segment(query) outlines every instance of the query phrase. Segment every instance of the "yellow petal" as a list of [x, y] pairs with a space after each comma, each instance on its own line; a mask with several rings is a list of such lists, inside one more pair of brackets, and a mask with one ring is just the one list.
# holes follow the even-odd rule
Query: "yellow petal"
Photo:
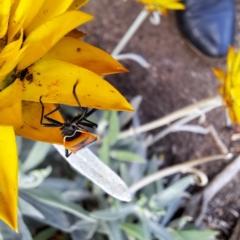
[[22, 121], [22, 110], [21, 106], [22, 90], [22, 83], [20, 80], [16, 80], [16, 81], [0, 92], [0, 125], [4, 125], [21, 126], [23, 122]]
[[87, 69], [99, 75], [105, 75], [122, 72], [127, 72], [127, 70], [117, 61], [110, 55], [102, 50], [84, 42], [83, 40], [66, 37], [60, 40], [51, 50], [44, 55], [42, 59], [54, 59], [68, 62], [79, 66]]
[[228, 72], [232, 72], [233, 63], [235, 59], [235, 52], [233, 47], [231, 46], [229, 46], [227, 58], [227, 70]]
[[67, 10], [71, 4], [72, 4], [73, 0], [46, 0], [42, 5], [36, 16], [29, 26], [26, 29], [26, 34], [27, 36], [34, 30], [41, 25], [45, 23], [49, 20], [61, 14]]
[[16, 143], [15, 135], [12, 126], [0, 126], [0, 167], [1, 171], [0, 178], [0, 218], [12, 228], [16, 231], [18, 230], [17, 215], [18, 186], [18, 159]]
[[235, 101], [234, 101], [231, 108], [230, 107], [229, 112], [231, 112], [231, 113], [230, 117], [233, 123], [240, 123], [240, 108], [239, 103], [238, 103]]
[[2, 0], [0, 4], [1, 4], [0, 11], [0, 38], [3, 38], [4, 37], [6, 33], [8, 28], [8, 24], [10, 12], [11, 4], [11, 0]]
[[38, 0], [36, 1], [32, 0], [29, 6], [29, 8], [27, 12], [26, 17], [23, 24], [23, 29], [26, 29], [35, 17], [39, 11], [44, 1], [45, 0]]
[[235, 72], [239, 70], [240, 70], [240, 50], [236, 55], [233, 65], [233, 70], [231, 71]]
[[5, 80], [5, 79], [10, 72], [16, 67], [18, 63], [21, 58], [22, 54], [24, 51], [24, 49], [21, 49], [13, 55], [11, 59], [10, 59], [4, 63], [0, 70], [0, 83]]
[[33, 63], [41, 57], [50, 49], [67, 33], [78, 26], [92, 19], [91, 15], [78, 11], [69, 11], [71, 12], [66, 12], [60, 15], [45, 23], [39, 27], [28, 36], [24, 43], [24, 49], [23, 47], [24, 52], [21, 60], [18, 66], [18, 70], [24, 69]]
[[[15, 133], [20, 136], [34, 140], [39, 141], [47, 142], [55, 144], [63, 144], [63, 138], [61, 134], [61, 132], [59, 128], [53, 128], [43, 127], [40, 123], [41, 116], [42, 110], [40, 103], [24, 101], [22, 101], [22, 103], [23, 125], [21, 127], [15, 128]], [[54, 113], [49, 116], [50, 117], [60, 122], [64, 122], [62, 117], [59, 111]], [[50, 112], [56, 108], [54, 104], [49, 104], [45, 103], [44, 106], [45, 107], [44, 114], [46, 114]]]
[[213, 68], [212, 70], [216, 77], [220, 82], [223, 82], [225, 78], [225, 73], [222, 69], [218, 68]]
[[0, 54], [0, 66], [2, 66], [4, 62], [8, 61], [10, 59], [11, 63], [12, 61], [12, 57], [14, 57], [18, 52], [22, 44], [23, 36], [23, 30], [21, 30], [21, 33], [19, 39], [8, 44], [4, 47]]
[[161, 12], [162, 15], [166, 17], [167, 15], [168, 17], [168, 10], [167, 9], [162, 7], [158, 7], [157, 10]]
[[21, 0], [19, 3], [19, 4], [14, 13], [11, 17], [9, 24], [8, 33], [8, 42], [11, 42], [14, 37], [18, 31], [22, 28], [22, 26], [27, 14], [29, 6], [30, 6], [32, 0]]
[[64, 104], [68, 105], [77, 106], [77, 103], [72, 93], [74, 84], [78, 81], [79, 82], [76, 89], [77, 95], [82, 106], [93, 108], [108, 110], [127, 110], [131, 111], [133, 110], [129, 103], [125, 99], [117, 90], [106, 81], [94, 73], [88, 70], [69, 63], [56, 60], [48, 60], [50, 61], [39, 60], [30, 67], [28, 69], [33, 77], [32, 81], [23, 80], [23, 100], [39, 102], [40, 96], [43, 96], [43, 102]]
[[83, 32], [76, 29], [73, 29], [73, 30], [66, 34], [65, 37], [69, 37], [77, 39], [81, 38], [87, 35], [87, 34]]
[[90, 1], [88, 0], [74, 0], [72, 4], [71, 5], [68, 10], [72, 11], [70, 10], [76, 10], [80, 8], [86, 4], [86, 3]]
[[166, 5], [166, 8], [176, 10], [184, 10], [185, 8], [185, 7], [182, 3], [174, 2], [176, 3], [171, 3]]

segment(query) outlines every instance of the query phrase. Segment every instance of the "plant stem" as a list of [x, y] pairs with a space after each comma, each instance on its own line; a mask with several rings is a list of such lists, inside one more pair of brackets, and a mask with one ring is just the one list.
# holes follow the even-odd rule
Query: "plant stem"
[[205, 99], [196, 103], [176, 111], [164, 117], [141, 126], [136, 128], [131, 128], [127, 130], [120, 133], [118, 138], [121, 139], [132, 136], [149, 131], [162, 126], [170, 123], [178, 119], [194, 113], [194, 111], [211, 106], [219, 107], [222, 105], [222, 101], [221, 97], [217, 95], [213, 97]]
[[124, 35], [112, 52], [111, 55], [113, 56], [117, 56], [122, 50], [138, 29], [139, 27], [149, 14], [149, 12], [145, 10], [146, 8], [144, 7], [142, 11], [139, 14], [135, 20]]
[[155, 181], [167, 176], [174, 174], [178, 172], [182, 172], [186, 171], [190, 168], [200, 164], [206, 163], [212, 161], [223, 159], [228, 159], [232, 157], [232, 155], [230, 152], [229, 154], [217, 155], [212, 156], [198, 159], [193, 160], [180, 164], [178, 164], [174, 166], [166, 168], [148, 176], [142, 179], [138, 182], [134, 184], [129, 188], [131, 193], [133, 194], [140, 189]]

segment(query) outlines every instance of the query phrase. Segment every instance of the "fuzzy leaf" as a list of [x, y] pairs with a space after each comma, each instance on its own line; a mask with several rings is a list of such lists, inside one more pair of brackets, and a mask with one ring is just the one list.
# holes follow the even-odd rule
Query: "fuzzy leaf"
[[113, 150], [110, 152], [110, 156], [115, 159], [117, 160], [129, 162], [142, 163], [146, 163], [146, 159], [143, 158], [134, 153], [128, 151], [120, 150]]
[[143, 229], [141, 225], [140, 224], [136, 224], [124, 223], [125, 224], [120, 224], [120, 226], [124, 231], [125, 232], [131, 236], [138, 239], [139, 240], [145, 240], [144, 235]]

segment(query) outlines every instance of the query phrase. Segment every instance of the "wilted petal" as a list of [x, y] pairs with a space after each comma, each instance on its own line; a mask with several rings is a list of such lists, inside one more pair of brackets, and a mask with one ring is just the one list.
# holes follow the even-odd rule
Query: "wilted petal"
[[57, 60], [39, 60], [30, 67], [28, 68], [33, 77], [31, 81], [24, 79], [23, 82], [23, 100], [39, 102], [39, 97], [43, 95], [43, 102], [64, 104], [68, 105], [77, 106], [77, 102], [73, 95], [73, 86], [78, 82], [76, 90], [77, 95], [82, 106], [93, 108], [108, 110], [127, 110], [131, 111], [133, 110], [131, 106], [121, 94], [111, 85], [106, 81], [94, 73], [88, 70], [69, 63]]
[[54, 59], [68, 62], [79, 66], [87, 69], [99, 75], [106, 75], [110, 74], [124, 72], [128, 71], [116, 60], [112, 56], [100, 49], [88, 44], [82, 40], [68, 37], [65, 37], [60, 40], [51, 50], [44, 55], [42, 59]]
[[17, 211], [18, 189], [18, 159], [16, 143], [15, 135], [12, 126], [0, 126], [0, 167], [1, 171], [0, 178], [0, 218], [16, 231], [17, 231], [18, 227], [17, 218]]
[[27, 38], [24, 43], [22, 58], [18, 66], [18, 70], [24, 69], [33, 63], [41, 57], [50, 49], [65, 35], [70, 31], [80, 25], [92, 19], [91, 15], [78, 11], [69, 11], [71, 12], [66, 12], [46, 22], [33, 31]]
[[22, 83], [20, 80], [16, 80], [16, 81], [0, 92], [0, 125], [9, 125], [18, 127], [22, 125], [22, 110], [21, 106], [22, 90]]
[[[49, 127], [51, 128], [45, 127], [43, 127], [40, 123], [41, 116], [42, 110], [40, 103], [34, 102], [22, 101], [22, 103], [23, 125], [21, 127], [15, 128], [15, 133], [20, 136], [34, 140], [52, 143], [61, 144], [63, 143], [63, 138], [61, 134], [61, 132], [59, 128]], [[60, 122], [64, 122], [62, 117], [59, 111], [57, 111], [50, 115], [49, 117], [55, 120]], [[44, 114], [46, 114], [50, 112], [56, 108], [54, 104], [49, 104], [45, 103], [44, 106]], [[48, 123], [48, 122], [44, 120], [43, 123]]]
[[8, 24], [10, 13], [11, 4], [11, 0], [3, 0], [5, 1], [1, 1], [0, 16], [0, 38], [3, 38], [4, 37], [6, 33], [8, 28]]
[[27, 36], [34, 30], [38, 27], [54, 17], [59, 15], [65, 12], [69, 7], [72, 4], [73, 0], [48, 0], [44, 1], [39, 11], [37, 12], [36, 16], [26, 30], [26, 34]]

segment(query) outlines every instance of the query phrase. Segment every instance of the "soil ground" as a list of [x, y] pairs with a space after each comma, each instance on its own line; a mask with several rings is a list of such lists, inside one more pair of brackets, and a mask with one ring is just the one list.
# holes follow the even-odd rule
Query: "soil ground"
[[[217, 94], [217, 87], [219, 84], [211, 70], [212, 67], [224, 67], [224, 60], [214, 61], [206, 61], [191, 51], [184, 41], [179, 32], [176, 25], [174, 12], [169, 12], [168, 17], [161, 17], [161, 24], [157, 26], [152, 25], [147, 18], [138, 31], [125, 48], [122, 53], [137, 53], [144, 57], [152, 66], [148, 69], [143, 69], [136, 63], [132, 61], [123, 61], [123, 65], [129, 69], [130, 73], [115, 75], [107, 78], [114, 85], [129, 99], [137, 95], [142, 95], [143, 101], [139, 113], [142, 124], [157, 119], [179, 109], [203, 99]], [[107, 51], [111, 52], [130, 25], [134, 20], [143, 7], [141, 4], [132, 0], [92, 0], [83, 10], [92, 14], [95, 16], [95, 20], [87, 24], [81, 29], [89, 34], [84, 40]], [[219, 154], [219, 150], [210, 135], [201, 135], [193, 133], [183, 132], [178, 132], [169, 135], [155, 145], [152, 150], [162, 147], [161, 153], [165, 155], [167, 165], [171, 165], [188, 160], [215, 154]], [[236, 223], [237, 217], [233, 210], [240, 212], [240, 173], [233, 178], [233, 180], [212, 200], [204, 220], [208, 227], [223, 230], [223, 236], [228, 240], [233, 227]], [[207, 115], [207, 125], [213, 124], [218, 132], [220, 137], [229, 149], [236, 152], [240, 143], [231, 143], [231, 136], [237, 129], [230, 130], [226, 128], [226, 122], [223, 108], [218, 108]], [[217, 161], [200, 167], [211, 179], [228, 164], [223, 161]], [[236, 3], [237, 10], [235, 47], [240, 47], [240, 2]]]

